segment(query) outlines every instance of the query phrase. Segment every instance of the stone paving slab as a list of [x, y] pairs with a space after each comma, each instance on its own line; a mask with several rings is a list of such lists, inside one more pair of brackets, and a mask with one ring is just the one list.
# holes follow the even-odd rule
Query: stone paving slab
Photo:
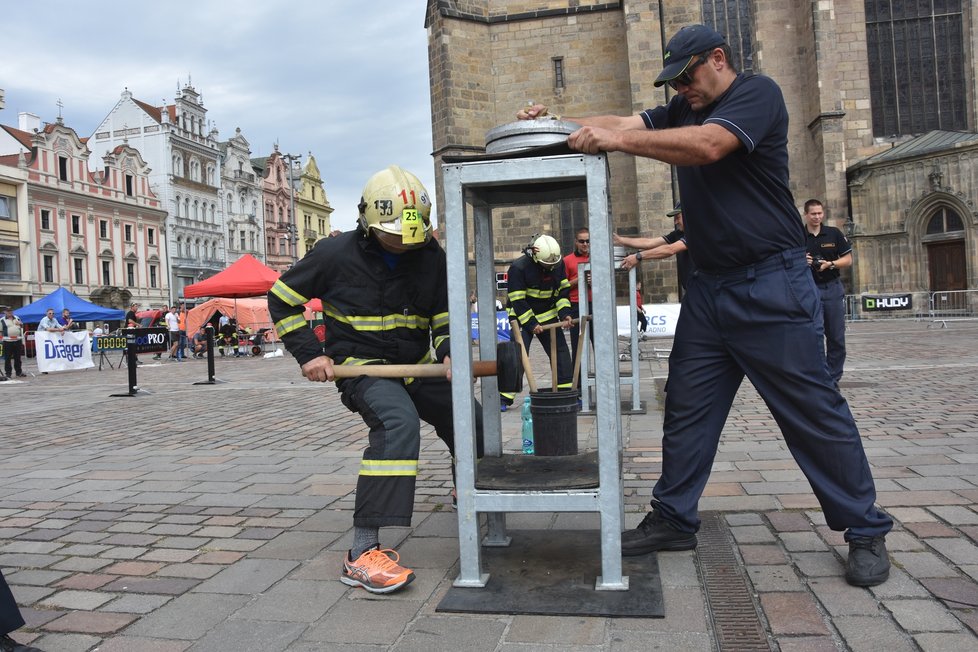
[[[37, 375], [22, 383], [0, 385], [0, 394], [32, 428], [0, 433], [0, 563], [29, 624], [15, 636], [51, 652], [170, 652], [260, 649], [273, 651], [370, 650], [702, 650], [717, 649], [706, 595], [698, 575], [695, 552], [661, 553], [659, 559], [666, 610], [663, 620], [442, 614], [435, 609], [458, 572], [456, 515], [448, 508], [451, 477], [449, 456], [428, 427], [424, 429], [413, 527], [382, 530], [382, 544], [397, 548], [418, 576], [412, 586], [389, 596], [375, 596], [337, 582], [342, 556], [351, 539], [353, 495], [365, 435], [362, 422], [341, 405], [334, 387], [304, 382], [292, 358], [217, 360], [220, 385], [194, 386], [207, 375], [204, 361], [139, 367], [139, 385], [153, 393], [110, 399], [127, 386], [125, 369]], [[840, 533], [831, 532], [766, 408], [747, 382], [737, 395], [700, 508], [721, 511], [773, 648], [786, 652], [820, 652], [824, 650], [941, 652], [978, 649], [978, 432], [974, 406], [978, 403], [978, 324], [936, 330], [911, 321], [853, 323], [848, 330], [849, 354], [842, 389], [859, 424], [882, 504], [898, 521], [888, 540], [894, 566], [889, 582], [871, 589], [850, 588], [842, 577], [847, 549]], [[661, 467], [661, 390], [667, 365], [647, 360], [639, 364], [648, 414], [623, 416], [626, 526], [639, 522]], [[595, 514], [510, 514], [508, 528], [596, 528]], [[507, 453], [519, 447], [520, 416], [516, 410], [500, 416]], [[594, 418], [579, 419], [579, 441], [594, 444]], [[539, 347], [533, 346], [534, 368], [549, 369]], [[83, 414], [67, 430], [65, 414]], [[168, 423], [166, 430], [139, 425]]]

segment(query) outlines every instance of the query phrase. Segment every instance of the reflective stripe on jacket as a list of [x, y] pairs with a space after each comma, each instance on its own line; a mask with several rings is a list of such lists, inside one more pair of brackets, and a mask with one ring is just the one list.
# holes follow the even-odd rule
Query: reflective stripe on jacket
[[[319, 241], [313, 250], [282, 275], [268, 293], [269, 309], [277, 333], [301, 365], [324, 353], [338, 363], [367, 361], [397, 364], [415, 364], [431, 360], [430, 351], [434, 347], [436, 361], [441, 361], [449, 352], [446, 261], [444, 252], [434, 239], [422, 248], [400, 254], [393, 269], [389, 267], [377, 242], [356, 230]], [[321, 345], [304, 317], [304, 304], [316, 296], [322, 300], [327, 340]]]

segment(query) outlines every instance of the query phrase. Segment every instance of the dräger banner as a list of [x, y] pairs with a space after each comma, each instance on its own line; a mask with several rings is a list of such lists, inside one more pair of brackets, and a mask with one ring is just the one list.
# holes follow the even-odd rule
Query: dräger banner
[[47, 372], [89, 368], [94, 367], [91, 348], [90, 335], [87, 331], [67, 331], [62, 334], [39, 331], [35, 333], [35, 341], [38, 369], [42, 372]]
[[[675, 335], [676, 327], [680, 311], [681, 304], [643, 304], [648, 324], [644, 335], [652, 337], [670, 337]], [[617, 306], [617, 323], [619, 336], [627, 337], [631, 336], [631, 327], [637, 327], [637, 314], [635, 308], [631, 306]]]
[[907, 310], [912, 309], [912, 294], [901, 294], [899, 295], [861, 295], [862, 311], [876, 311]]

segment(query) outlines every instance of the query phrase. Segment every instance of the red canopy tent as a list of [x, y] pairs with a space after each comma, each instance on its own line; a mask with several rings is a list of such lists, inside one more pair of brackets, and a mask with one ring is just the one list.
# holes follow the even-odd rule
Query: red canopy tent
[[268, 267], [250, 254], [245, 254], [226, 269], [211, 277], [200, 282], [186, 286], [183, 292], [185, 298], [211, 297], [232, 298], [243, 298], [264, 296], [279, 277], [279, 272]]

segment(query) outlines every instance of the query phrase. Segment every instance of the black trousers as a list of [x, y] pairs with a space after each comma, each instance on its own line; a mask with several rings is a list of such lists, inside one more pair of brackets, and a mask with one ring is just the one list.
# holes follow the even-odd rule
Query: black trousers
[[12, 369], [17, 375], [22, 374], [22, 361], [23, 345], [22, 341], [3, 341], [3, 352], [5, 372], [8, 377], [12, 375]]
[[1, 572], [0, 573], [0, 636], [21, 628], [25, 623], [13, 596]]

